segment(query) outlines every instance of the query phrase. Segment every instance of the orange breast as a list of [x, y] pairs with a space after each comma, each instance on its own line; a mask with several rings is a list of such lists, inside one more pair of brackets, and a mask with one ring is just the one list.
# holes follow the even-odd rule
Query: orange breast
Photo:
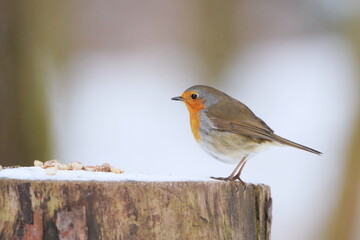
[[190, 123], [192, 132], [194, 137], [196, 141], [199, 141], [200, 139], [199, 131], [200, 125], [200, 118], [199, 111], [205, 108], [203, 104], [189, 104], [187, 103], [186, 105], [188, 109], [190, 116]]
[[190, 113], [190, 123], [192, 132], [196, 141], [199, 141], [200, 139], [199, 131], [200, 123], [200, 117], [198, 113], [199, 112]]

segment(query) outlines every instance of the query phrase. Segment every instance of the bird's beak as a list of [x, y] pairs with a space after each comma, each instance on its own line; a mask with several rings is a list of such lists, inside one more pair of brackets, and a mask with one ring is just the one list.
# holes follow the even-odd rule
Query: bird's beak
[[171, 100], [180, 101], [184, 101], [184, 98], [180, 96], [175, 97], [171, 98]]

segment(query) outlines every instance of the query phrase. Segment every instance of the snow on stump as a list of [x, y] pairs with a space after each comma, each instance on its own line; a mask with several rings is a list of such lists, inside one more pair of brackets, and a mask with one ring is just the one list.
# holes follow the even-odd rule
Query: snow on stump
[[172, 176], [160, 176], [105, 173], [99, 173], [79, 171], [60, 171], [54, 176], [46, 175], [44, 169], [33, 167], [31, 168], [5, 169], [0, 171], [0, 239], [134, 239], [228, 239], [265, 240], [270, 239], [271, 211], [270, 187], [263, 185], [247, 184], [246, 190], [241, 183], [233, 183], [211, 180], [207, 178], [179, 178]]

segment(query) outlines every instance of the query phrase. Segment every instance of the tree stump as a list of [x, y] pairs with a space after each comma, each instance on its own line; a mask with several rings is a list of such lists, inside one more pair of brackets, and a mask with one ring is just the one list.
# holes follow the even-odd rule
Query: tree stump
[[247, 184], [246, 190], [241, 183], [233, 183], [218, 181], [153, 182], [119, 181], [115, 182], [97, 181], [73, 181], [25, 180], [0, 178], [0, 239], [82, 239], [108, 239], [112, 240], [119, 239], [226, 239], [266, 240], [270, 238], [271, 212], [270, 188], [265, 185]]

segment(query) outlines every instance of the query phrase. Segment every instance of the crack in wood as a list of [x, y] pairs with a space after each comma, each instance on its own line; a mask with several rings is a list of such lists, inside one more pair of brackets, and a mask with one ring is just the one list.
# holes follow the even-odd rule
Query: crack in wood
[[189, 209], [191, 209], [196, 215], [197, 216], [204, 222], [207, 223], [209, 223], [209, 220], [205, 217], [204, 217], [193, 207], [186, 202], [181, 199], [177, 194], [173, 192], [169, 189], [167, 188], [161, 187], [159, 188], [166, 192], [170, 193], [172, 195], [177, 199], [186, 207]]

